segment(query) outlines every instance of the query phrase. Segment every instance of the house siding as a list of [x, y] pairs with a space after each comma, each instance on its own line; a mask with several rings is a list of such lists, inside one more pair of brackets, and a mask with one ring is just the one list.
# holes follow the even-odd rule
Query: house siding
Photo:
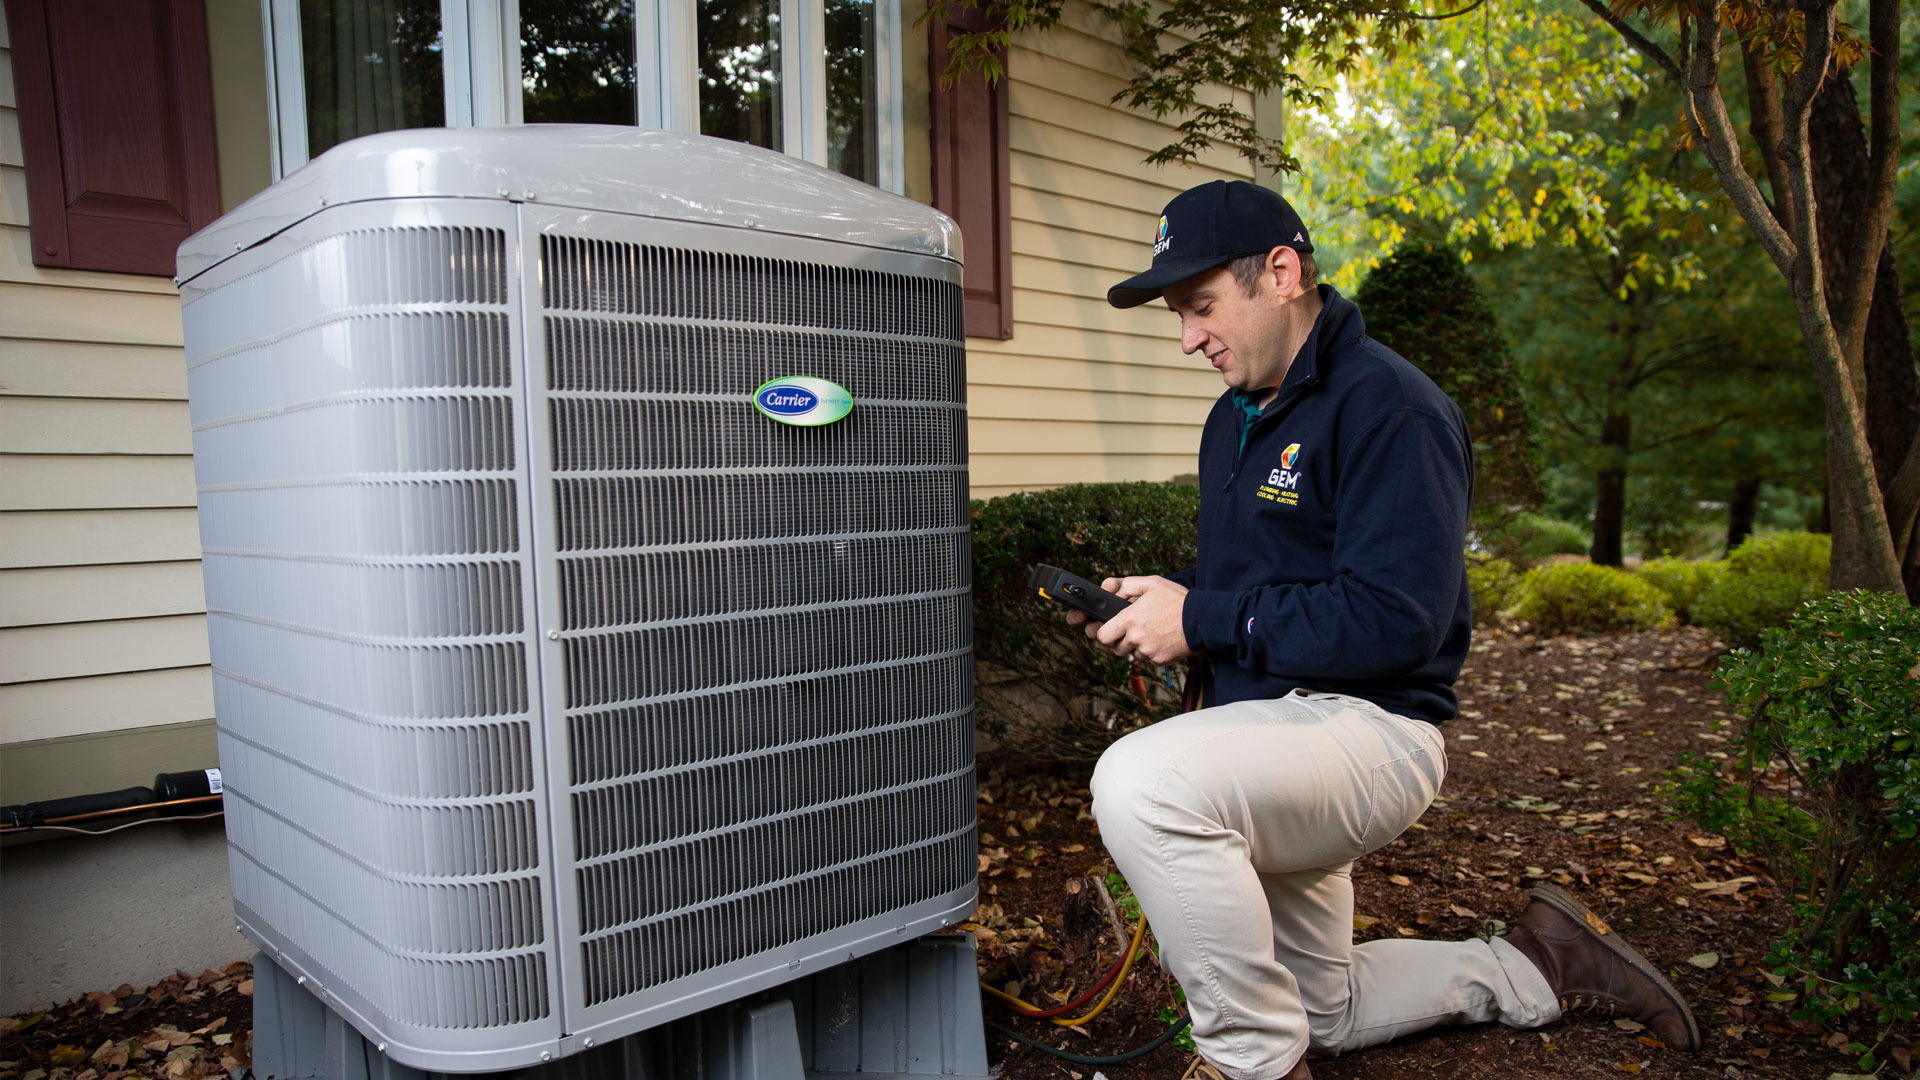
[[1182, 189], [1213, 179], [1251, 179], [1248, 163], [1227, 152], [1211, 152], [1191, 167], [1144, 165], [1147, 154], [1176, 139], [1174, 126], [1110, 105], [1128, 65], [1114, 28], [1091, 13], [1070, 12], [1060, 27], [1016, 38], [1009, 55], [1014, 334], [1008, 341], [969, 339], [969, 402], [972, 494], [976, 499], [1070, 483], [1166, 479], [1193, 472], [1200, 429], [1221, 388], [1215, 371], [1179, 351], [1177, 321], [1160, 304], [1119, 312], [1105, 304], [1106, 288], [1146, 266], [1159, 209]]
[[[0, 719], [0, 751], [72, 736], [184, 724], [202, 726], [205, 764], [212, 764], [211, 689], [207, 659], [178, 294], [165, 278], [48, 269], [33, 266], [22, 146], [9, 42], [0, 54], [0, 269]], [[73, 794], [132, 780], [10, 769], [0, 773], [0, 798], [10, 803]]]

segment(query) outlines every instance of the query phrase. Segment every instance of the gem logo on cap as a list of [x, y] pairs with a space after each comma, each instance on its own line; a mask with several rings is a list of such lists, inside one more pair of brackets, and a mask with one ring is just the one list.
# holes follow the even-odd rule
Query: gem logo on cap
[[1170, 246], [1169, 228], [1168, 218], [1163, 215], [1159, 218], [1153, 253], [1156, 257], [1163, 252]]

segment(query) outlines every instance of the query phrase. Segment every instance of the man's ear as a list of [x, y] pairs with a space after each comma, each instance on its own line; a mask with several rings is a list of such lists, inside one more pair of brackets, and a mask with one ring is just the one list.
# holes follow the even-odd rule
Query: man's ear
[[1284, 300], [1299, 290], [1301, 271], [1298, 253], [1291, 247], [1280, 245], [1271, 249], [1267, 256], [1266, 271], [1276, 290], [1277, 298]]

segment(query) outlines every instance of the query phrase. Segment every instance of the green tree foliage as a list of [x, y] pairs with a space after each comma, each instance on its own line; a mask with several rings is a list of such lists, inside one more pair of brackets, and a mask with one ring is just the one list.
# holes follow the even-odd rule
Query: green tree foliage
[[[1827, 434], [1828, 481], [1837, 546], [1834, 585], [1902, 589], [1902, 560], [1920, 564], [1920, 439], [1881, 488], [1866, 436], [1864, 342], [1882, 245], [1891, 217], [1900, 146], [1900, 7], [1897, 0], [1867, 0], [1870, 45], [1837, 17], [1838, 0], [1810, 0], [1788, 8], [1752, 0], [1586, 0], [1544, 4], [1469, 0], [1452, 11], [1430, 12], [1393, 0], [1363, 8], [1320, 0], [1176, 0], [1144, 9], [1116, 0], [1102, 5], [1125, 29], [1141, 73], [1115, 100], [1182, 119], [1181, 136], [1149, 160], [1188, 160], [1220, 140], [1270, 167], [1296, 168], [1287, 146], [1265, 145], [1232, 89], [1280, 95], [1308, 121], [1331, 116], [1333, 153], [1350, 146], [1356, 167], [1333, 172], [1366, 189], [1368, 199], [1321, 198], [1320, 206], [1353, 208], [1354, 231], [1404, 229], [1407, 219], [1434, 221], [1505, 244], [1576, 238], [1602, 244], [1609, 230], [1640, 221], [1661, 232], [1663, 213], [1699, 220], [1730, 205], [1788, 288], [1808, 371], [1821, 390]], [[1832, 70], [1856, 64], [1868, 67], [1869, 141], [1860, 211], [1824, 225], [1848, 233], [1838, 250], [1868, 255], [1824, 273], [1807, 126], [1814, 97]], [[1631, 135], [1582, 127], [1587, 107], [1640, 94], [1657, 83], [1675, 95], [1680, 144], [1710, 168], [1714, 185], [1689, 186], [1654, 170], [1630, 171], [1617, 195], [1594, 182], [1595, 169], [1610, 173], [1622, 158], [1674, 140], [1650, 119]], [[985, 8], [1006, 27], [956, 44], [953, 71], [978, 66], [1008, 32], [1056, 23], [1062, 0], [986, 0]], [[1668, 287], [1685, 287], [1693, 267], [1653, 250], [1629, 272]], [[1743, 86], [1751, 136], [1742, 136], [1722, 84]], [[1428, 121], [1425, 104], [1460, 119]], [[1339, 220], [1320, 217], [1319, 236], [1338, 230]]]
[[[1805, 1020], [1864, 1019], [1885, 1027], [1920, 1015], [1920, 906], [1920, 753], [1914, 724], [1920, 708], [1920, 612], [1896, 595], [1832, 593], [1796, 615], [1789, 628], [1769, 630], [1759, 651], [1740, 651], [1722, 660], [1715, 677], [1744, 718], [1724, 765], [1704, 755], [1684, 757], [1667, 793], [1678, 811], [1726, 838], [1745, 855], [1762, 857], [1792, 903], [1793, 922], [1770, 956], [1777, 974], [1792, 977], [1801, 995], [1795, 1016]], [[1874, 1051], [1861, 1043], [1862, 1069], [1874, 1069]]]
[[1450, 248], [1412, 243], [1400, 249], [1371, 272], [1355, 297], [1364, 313], [1369, 334], [1401, 354], [1435, 381], [1463, 410], [1473, 442], [1476, 469], [1472, 527], [1483, 536], [1501, 530], [1517, 513], [1538, 508], [1543, 498], [1540, 476], [1540, 433], [1522, 379], [1517, 372], [1496, 316], [1458, 254]]
[[520, 0], [523, 115], [526, 122], [634, 124], [637, 112], [634, 82], [634, 13], [632, 0]]

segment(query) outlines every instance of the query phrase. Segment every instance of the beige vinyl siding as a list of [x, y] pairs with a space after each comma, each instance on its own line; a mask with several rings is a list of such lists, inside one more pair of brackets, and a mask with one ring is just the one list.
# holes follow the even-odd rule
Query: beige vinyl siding
[[206, 721], [212, 712], [178, 295], [165, 278], [40, 268], [33, 265], [24, 165], [8, 51], [0, 50], [0, 255], [0, 746], [110, 731]]
[[1095, 14], [1070, 12], [1061, 26], [1017, 40], [1008, 58], [1014, 334], [1010, 340], [969, 339], [969, 400], [972, 494], [978, 498], [1069, 483], [1165, 479], [1192, 472], [1201, 426], [1221, 387], [1217, 374], [1203, 362], [1179, 353], [1177, 319], [1160, 304], [1119, 312], [1104, 303], [1107, 287], [1147, 266], [1159, 210], [1178, 191], [1211, 179], [1250, 179], [1247, 163], [1228, 152], [1210, 152], [1195, 167], [1147, 167], [1144, 157], [1174, 139], [1174, 126], [1109, 104], [1128, 67], [1113, 30]]

